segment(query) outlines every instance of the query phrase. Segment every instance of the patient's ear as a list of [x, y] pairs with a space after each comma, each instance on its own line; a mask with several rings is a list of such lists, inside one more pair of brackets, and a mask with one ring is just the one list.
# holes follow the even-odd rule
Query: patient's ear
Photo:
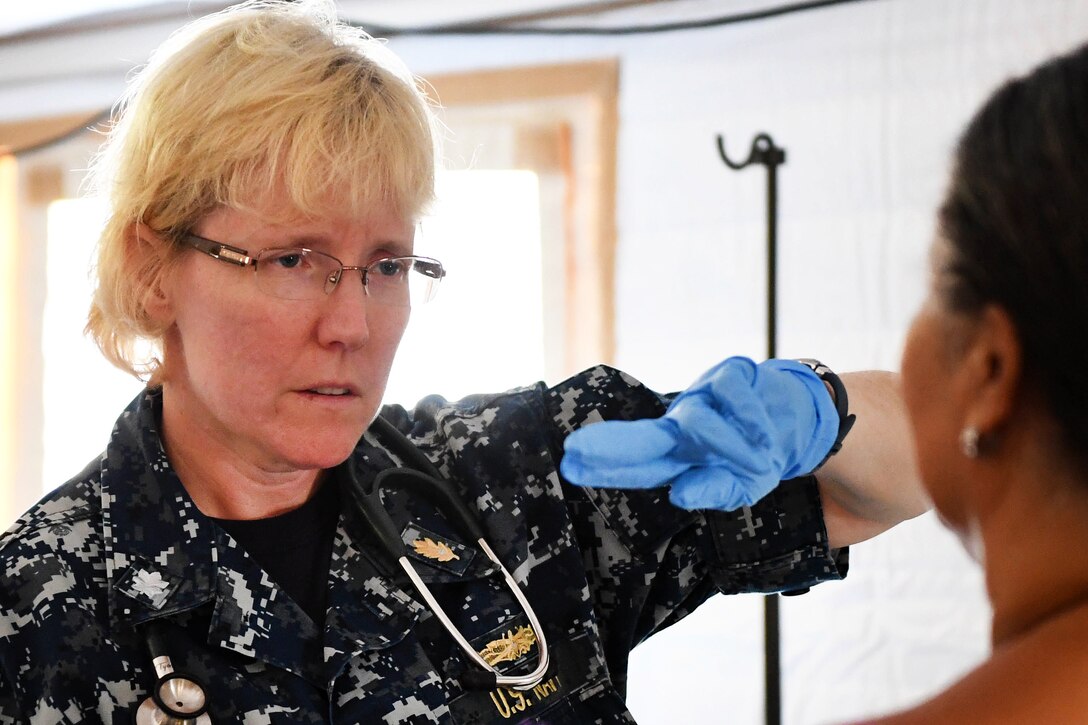
[[997, 432], [1004, 427], [1015, 410], [1017, 399], [1022, 393], [1022, 347], [1013, 321], [1002, 307], [988, 303], [979, 315], [963, 356], [959, 375], [964, 406], [964, 422], [984, 435]]
[[164, 239], [145, 224], [137, 222], [130, 225], [126, 238], [127, 251], [132, 262], [129, 268], [145, 286], [142, 299], [144, 311], [153, 322], [164, 328], [173, 323], [174, 315], [169, 282], [170, 266], [168, 262], [169, 241]]

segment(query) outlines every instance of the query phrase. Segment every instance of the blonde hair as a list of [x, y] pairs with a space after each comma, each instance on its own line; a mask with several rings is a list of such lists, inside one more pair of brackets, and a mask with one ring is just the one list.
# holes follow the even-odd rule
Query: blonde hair
[[[285, 197], [295, 215], [365, 217], [367, 210], [380, 205], [405, 217], [418, 218], [433, 198], [436, 143], [434, 115], [419, 83], [379, 41], [337, 21], [332, 0], [257, 0], [199, 19], [172, 36], [133, 79], [119, 106], [108, 139], [94, 164], [90, 179], [94, 190], [108, 198], [111, 211], [99, 241], [96, 269], [97, 282], [86, 329], [111, 363], [154, 384], [161, 376], [160, 348], [164, 332], [146, 313], [146, 303], [184, 249], [177, 240], [209, 213], [223, 205], [246, 210], [259, 201]], [[137, 359], [136, 342], [150, 341], [154, 354], [147, 360]], [[142, 224], [154, 234], [140, 233]]]

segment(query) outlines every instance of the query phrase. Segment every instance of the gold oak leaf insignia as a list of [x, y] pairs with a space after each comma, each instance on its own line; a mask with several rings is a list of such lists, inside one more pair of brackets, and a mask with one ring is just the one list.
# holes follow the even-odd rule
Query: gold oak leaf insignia
[[515, 632], [507, 631], [506, 635], [487, 644], [479, 653], [484, 660], [491, 666], [503, 661], [512, 661], [529, 652], [536, 640], [535, 634], [531, 628], [526, 626], [521, 626]]
[[416, 552], [422, 556], [442, 562], [446, 562], [460, 558], [451, 548], [449, 545], [443, 542], [436, 542], [428, 537], [416, 539], [412, 544]]

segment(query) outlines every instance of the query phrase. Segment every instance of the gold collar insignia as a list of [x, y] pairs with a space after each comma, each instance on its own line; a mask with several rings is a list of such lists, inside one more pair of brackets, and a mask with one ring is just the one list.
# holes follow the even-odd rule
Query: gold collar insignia
[[422, 556], [442, 562], [460, 559], [460, 557], [453, 551], [449, 545], [444, 542], [436, 542], [429, 537], [421, 537], [411, 543], [415, 551]]

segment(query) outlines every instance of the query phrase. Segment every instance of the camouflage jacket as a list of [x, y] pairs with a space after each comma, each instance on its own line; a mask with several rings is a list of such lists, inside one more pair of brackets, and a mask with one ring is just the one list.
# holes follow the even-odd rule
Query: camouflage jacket
[[[790, 481], [751, 509], [697, 514], [670, 507], [662, 491], [628, 492], [580, 489], [562, 481], [557, 472], [564, 436], [574, 428], [602, 419], [658, 416], [667, 401], [616, 370], [597, 367], [550, 389], [542, 385], [452, 403], [428, 397], [413, 411], [388, 406], [382, 414], [420, 448], [478, 512], [491, 546], [525, 591], [545, 629], [553, 663], [540, 685], [530, 690], [465, 690], [459, 683], [467, 659], [406, 580], [394, 575], [354, 506], [344, 506], [335, 536], [328, 580], [328, 614], [322, 631], [223, 530], [198, 511], [168, 463], [157, 430], [162, 395], [146, 390], [120, 417], [104, 455], [28, 511], [0, 541], [0, 722], [82, 722], [129, 723], [156, 679], [145, 644], [146, 623], [157, 620], [174, 667], [203, 681], [214, 723], [631, 723], [624, 701], [628, 654], [638, 642], [683, 617], [712, 594], [793, 589], [845, 575], [846, 551], [829, 551], [814, 479]], [[387, 490], [385, 505], [409, 547], [418, 570], [470, 643], [500, 668], [524, 673], [537, 665], [536, 638], [520, 608], [483, 554], [424, 499]], [[400, 460], [368, 431], [347, 463], [363, 481]]]

